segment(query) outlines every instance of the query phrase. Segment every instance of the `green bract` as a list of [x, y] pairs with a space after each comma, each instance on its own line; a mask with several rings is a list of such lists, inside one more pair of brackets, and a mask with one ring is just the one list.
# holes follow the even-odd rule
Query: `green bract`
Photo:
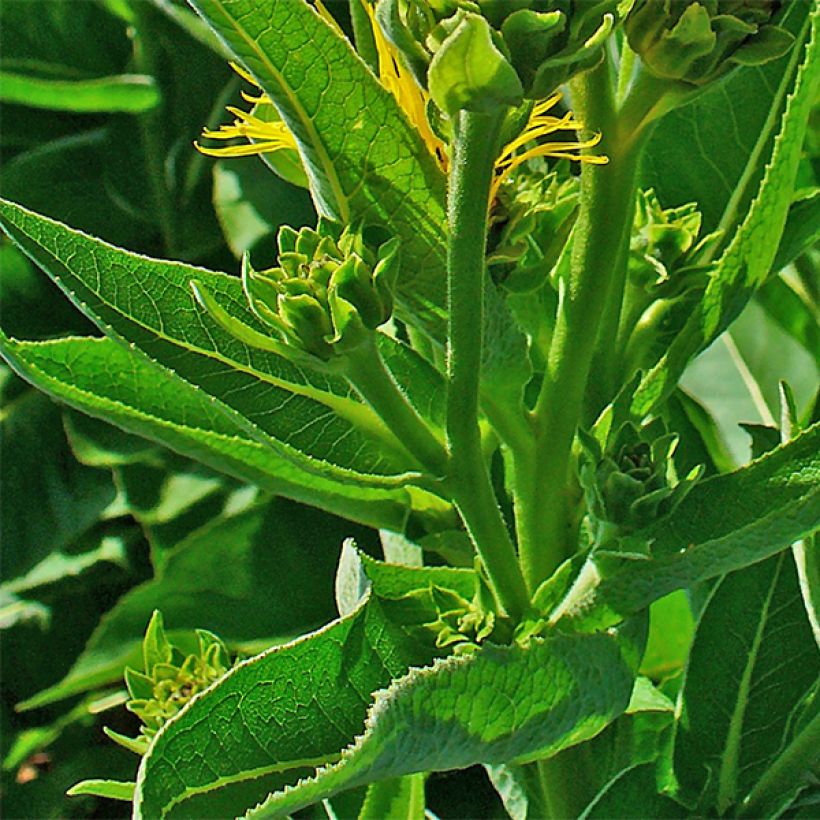
[[618, 0], [445, 0], [441, 3], [422, 0], [378, 0], [378, 18], [386, 33], [423, 85], [428, 85], [436, 103], [449, 115], [459, 109], [480, 110], [492, 101], [514, 105], [523, 97], [534, 99], [543, 98], [574, 75], [592, 67], [602, 58], [603, 46], [617, 19]]
[[660, 419], [638, 427], [627, 421], [609, 434], [604, 448], [594, 436], [581, 432], [580, 439], [583, 450], [580, 468], [580, 480], [585, 492], [595, 545], [609, 546], [621, 536], [647, 526], [673, 511], [702, 475], [702, 467], [696, 467], [681, 482], [675, 477], [672, 456], [678, 443], [677, 436], [669, 433]]
[[781, 6], [780, 0], [637, 0], [626, 19], [625, 26], [630, 45], [635, 50], [652, 73], [662, 78], [700, 85], [713, 81], [736, 65], [761, 65], [783, 55], [793, 43], [793, 35], [773, 23], [773, 18]]

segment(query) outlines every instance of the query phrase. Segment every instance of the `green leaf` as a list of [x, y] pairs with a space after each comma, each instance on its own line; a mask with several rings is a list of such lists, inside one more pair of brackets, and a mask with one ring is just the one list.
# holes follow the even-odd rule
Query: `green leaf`
[[529, 765], [498, 764], [500, 765], [487, 765], [485, 769], [507, 812], [512, 820], [534, 820], [548, 815], [549, 809], [543, 802], [543, 789], [537, 767]]
[[74, 459], [63, 430], [61, 410], [46, 397], [34, 390], [24, 389], [14, 399], [5, 402], [0, 423], [0, 461], [3, 473], [3, 490], [0, 494], [0, 539], [3, 545], [3, 578], [9, 582], [31, 570], [54, 553], [67, 548], [75, 539], [94, 525], [103, 511], [115, 498], [115, 489], [109, 472], [83, 466]]
[[799, 196], [790, 207], [776, 256], [772, 268], [773, 273], [782, 270], [804, 252], [815, 246], [820, 235], [820, 189], [815, 189], [810, 192]]
[[715, 809], [722, 816], [749, 793], [781, 749], [791, 713], [820, 674], [820, 654], [813, 640], [800, 594], [796, 570], [789, 550], [768, 560], [726, 576], [716, 586], [698, 623], [682, 693], [682, 709], [675, 740], [675, 772], [683, 793], [697, 804], [699, 811], [709, 814]]
[[311, 373], [272, 353], [248, 347], [203, 314], [190, 287], [193, 280], [200, 281], [228, 313], [262, 333], [269, 335], [247, 306], [239, 279], [174, 262], [154, 260], [118, 249], [10, 203], [0, 203], [0, 224], [30, 257], [46, 270], [80, 308], [107, 333], [127, 341], [229, 406], [250, 436], [270, 441], [270, 437], [311, 456], [317, 471], [322, 460], [365, 473], [395, 473], [398, 469], [388, 456], [389, 448], [373, 440], [392, 436], [368, 408], [358, 400], [343, 378]]
[[[802, 59], [787, 101], [763, 178], [741, 224], [720, 258], [701, 301], [659, 362], [644, 378], [633, 400], [633, 411], [640, 416], [645, 415], [673, 389], [690, 359], [715, 339], [738, 314], [755, 290], [762, 285], [769, 274], [777, 251], [777, 241], [782, 233], [792, 196], [809, 115], [820, 77], [820, 10], [815, 6], [808, 12], [806, 46], [794, 49], [794, 60]], [[711, 122], [724, 124], [722, 118], [715, 116]]]
[[[645, 151], [642, 188], [654, 188], [665, 207], [674, 207], [696, 201], [703, 216], [703, 232], [708, 233], [720, 227], [728, 232], [727, 241], [746, 211], [762, 176], [787, 96], [791, 89], [800, 48], [799, 43], [786, 56], [762, 66], [737, 69], [727, 78], [696, 98], [693, 102], [668, 114], [658, 125]], [[800, 40], [811, 11], [811, 3], [791, 3], [782, 25]]]
[[[372, 692], [384, 687], [414, 664], [429, 662], [429, 653], [408, 641], [401, 630], [386, 619], [377, 600], [371, 598], [351, 614], [289, 644], [268, 651], [237, 666], [162, 728], [140, 766], [134, 808], [136, 817], [162, 817], [176, 806], [186, 814], [214, 816], [240, 813], [263, 798], [266, 793], [335, 758], [362, 731]], [[210, 746], [211, 726], [224, 726], [219, 733], [219, 749]]]
[[462, 768], [478, 763], [525, 762], [549, 755], [594, 736], [626, 708], [634, 679], [631, 665], [624, 660], [616, 634], [580, 635], [553, 634], [544, 639], [536, 639], [527, 647], [486, 645], [473, 654], [450, 657], [427, 669], [414, 670], [375, 696], [364, 733], [344, 752], [339, 763], [317, 771], [315, 776], [274, 794], [248, 816], [282, 816], [347, 788], [413, 772]]
[[[71, 339], [39, 343], [1, 341], [3, 352], [13, 366], [36, 386], [71, 406], [158, 442], [215, 469], [257, 484], [283, 496], [318, 506], [345, 517], [377, 527], [403, 531], [411, 503], [421, 511], [426, 507], [435, 516], [445, 514], [444, 525], [451, 514], [433, 496], [386, 483], [366, 486], [349, 473], [321, 473], [295, 451], [263, 444], [246, 437], [243, 430], [210, 398], [163, 369], [136, 356], [111, 340]], [[117, 373], [117, 379], [110, 379], [108, 373]]]
[[642, 820], [647, 817], [658, 818], [679, 818], [685, 815], [683, 808], [670, 798], [657, 792], [654, 763], [645, 763], [624, 770], [614, 777], [602, 790], [580, 816], [579, 820], [592, 820], [597, 817], [603, 820], [627, 819]]
[[131, 74], [83, 80], [67, 80], [36, 77], [7, 71], [0, 71], [0, 102], [64, 111], [92, 113], [142, 113], [156, 107], [160, 101], [160, 93], [153, 78], [145, 75]]
[[416, 774], [387, 780], [372, 784], [368, 787], [364, 803], [357, 820], [425, 820], [424, 774]]
[[[31, 709], [118, 680], [127, 664], [141, 668], [139, 650], [145, 628], [154, 609], [161, 610], [173, 638], [201, 627], [212, 631], [234, 647], [264, 647], [286, 640], [333, 618], [333, 579], [340, 542], [352, 533], [366, 542], [368, 531], [327, 515], [278, 498], [232, 516], [218, 516], [176, 546], [167, 556], [160, 575], [128, 591], [104, 617], [64, 680], [29, 699], [23, 706]], [[305, 561], [310, 560], [311, 572], [304, 572]]]
[[68, 577], [76, 577], [101, 561], [113, 563], [123, 566], [127, 565], [125, 538], [94, 531], [91, 545], [81, 552], [76, 552], [77, 544], [72, 545], [71, 551], [53, 551], [25, 574], [11, 579], [0, 584], [0, 592], [16, 595], [54, 584]]
[[678, 590], [652, 603], [650, 610], [650, 625], [647, 646], [641, 664], [640, 672], [656, 680], [661, 680], [681, 670], [687, 659], [694, 631], [693, 617], [687, 594], [682, 590]]
[[736, 463], [745, 463], [750, 457], [749, 438], [738, 423], [749, 422], [772, 426], [779, 413], [779, 383], [784, 380], [792, 386], [800, 412], [813, 400], [820, 374], [812, 356], [767, 316], [758, 305], [752, 303], [724, 334], [689, 366], [680, 385], [711, 412], [722, 438], [727, 442]]
[[130, 782], [124, 782], [108, 780], [85, 780], [72, 787], [67, 793], [70, 796], [92, 795], [114, 800], [130, 802], [134, 794], [135, 784]]
[[193, 4], [248, 68], [278, 108], [286, 125], [296, 138], [319, 210], [348, 225], [355, 221], [383, 227], [402, 241], [402, 269], [399, 280], [399, 293], [405, 308], [401, 317], [440, 327], [445, 288], [445, 178], [428, 150], [391, 95], [379, 83], [339, 33], [302, 0], [193, 0]]
[[552, 621], [568, 616], [585, 629], [619, 621], [626, 614], [636, 612], [669, 593], [759, 562], [777, 553], [820, 526], [820, 424], [816, 424], [791, 441], [734, 473], [716, 476], [698, 483], [672, 513], [622, 542], [624, 552], [599, 552], [591, 556], [567, 597], [552, 614]]

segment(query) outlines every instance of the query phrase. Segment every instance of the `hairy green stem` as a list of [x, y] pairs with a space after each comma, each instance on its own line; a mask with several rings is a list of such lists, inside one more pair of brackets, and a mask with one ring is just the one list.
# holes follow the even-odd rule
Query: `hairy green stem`
[[535, 589], [573, 550], [571, 535], [572, 528], [570, 466], [572, 442], [583, 411], [585, 394], [599, 327], [607, 309], [614, 309], [608, 302], [624, 248], [629, 239], [638, 157], [634, 142], [619, 135], [608, 65], [604, 64], [573, 81], [573, 102], [576, 112], [591, 130], [602, 132], [602, 151], [611, 159], [607, 166], [585, 165], [582, 170], [581, 203], [576, 227], [569, 275], [562, 285], [557, 319], [542, 387], [532, 417], [537, 442], [529, 506], [533, 531], [522, 547], [522, 561], [528, 585]]
[[498, 146], [503, 113], [483, 114], [462, 111], [458, 116], [448, 191], [449, 236], [448, 247], [448, 344], [447, 437], [450, 456], [449, 476], [456, 505], [485, 567], [498, 601], [513, 619], [519, 619], [529, 606], [529, 595], [518, 563], [516, 551], [495, 497], [481, 446], [479, 422], [479, 396], [482, 349], [486, 241], [489, 193]]
[[778, 802], [799, 786], [802, 780], [808, 782], [809, 774], [820, 765], [820, 713], [803, 728], [757, 782], [751, 792], [741, 804], [738, 813], [738, 817], [756, 817], [773, 816], [783, 808]]
[[344, 372], [350, 382], [395, 436], [398, 446], [406, 451], [427, 471], [435, 478], [443, 477], [447, 471], [447, 454], [443, 444], [413, 407], [387, 368], [378, 350], [375, 340], [371, 338], [346, 359]]

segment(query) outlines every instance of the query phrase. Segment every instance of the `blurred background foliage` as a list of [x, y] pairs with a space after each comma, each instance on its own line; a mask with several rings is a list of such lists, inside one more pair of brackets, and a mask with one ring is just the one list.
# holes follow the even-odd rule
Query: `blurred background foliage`
[[[2, 577], [0, 596], [2, 799], [5, 817], [124, 817], [128, 806], [93, 797], [65, 798], [67, 787], [100, 773], [125, 781], [133, 776], [136, 758], [104, 737], [101, 724], [133, 736], [138, 720], [123, 710], [122, 668], [137, 663], [139, 643], [152, 611], [161, 607], [172, 638], [184, 647], [196, 627], [213, 630], [236, 652], [249, 653], [310, 630], [334, 617], [333, 579], [340, 543], [351, 535], [366, 549], [379, 550], [378, 534], [314, 510], [263, 494], [152, 444], [54, 404], [2, 366], [0, 370], [0, 429]], [[272, 263], [277, 226], [311, 224], [316, 216], [307, 192], [280, 180], [255, 157], [214, 162], [192, 148], [203, 126], [215, 127], [228, 118], [223, 108], [240, 102], [240, 83], [214, 38], [182, 1], [172, 0], [4, 0], [0, 5], [0, 150], [2, 154], [2, 196], [130, 250], [234, 272], [245, 250], [263, 267]], [[738, 422], [776, 422], [779, 379], [788, 379], [802, 407], [811, 413], [820, 360], [818, 322], [820, 249], [804, 252], [767, 284], [748, 313], [690, 367], [673, 408], [677, 430], [696, 432], [682, 457], [720, 471], [750, 458], [749, 438]], [[35, 339], [96, 332], [28, 260], [4, 238], [0, 242], [0, 293], [3, 328], [12, 335]], [[501, 804], [482, 769], [431, 777], [427, 784], [428, 807], [442, 817], [500, 816]], [[653, 607], [654, 634], [676, 634], [679, 640], [650, 646], [643, 671], [655, 679], [675, 679], [688, 650], [693, 618], [684, 594], [677, 594]], [[820, 127], [810, 129], [800, 181], [815, 199], [820, 169]], [[348, 31], [347, 3], [330, 4]]]

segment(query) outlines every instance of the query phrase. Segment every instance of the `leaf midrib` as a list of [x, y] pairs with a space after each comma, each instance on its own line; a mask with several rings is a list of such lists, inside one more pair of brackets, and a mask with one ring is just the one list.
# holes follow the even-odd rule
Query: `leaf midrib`
[[[81, 277], [72, 271], [67, 262], [47, 247], [37, 237], [29, 236], [39, 249], [66, 271], [66, 275], [54, 274], [55, 280], [74, 279], [94, 294], [102, 305], [159, 339], [176, 347], [221, 363], [233, 369], [289, 392], [317, 402], [358, 429], [366, 432], [401, 452], [401, 448], [392, 433], [370, 408], [360, 402], [322, 390], [307, 383], [299, 383], [284, 379], [243, 364], [217, 350], [209, 350], [168, 334], [156, 327], [150, 325], [137, 316], [126, 313], [99, 290], [95, 289]], [[23, 228], [15, 222], [16, 229], [25, 232]], [[25, 209], [20, 209], [23, 214], [29, 214]], [[116, 336], [121, 335], [115, 330]]]
[[775, 589], [778, 584], [784, 558], [789, 553], [783, 552], [780, 557], [770, 582], [766, 597], [761, 608], [751, 647], [746, 657], [746, 662], [739, 682], [738, 696], [735, 701], [727, 733], [725, 746], [720, 758], [717, 803], [718, 812], [722, 816], [725, 812], [736, 800], [741, 741], [743, 734], [743, 724], [749, 700], [753, 672], [757, 661], [767, 624], [768, 615]]
[[[346, 225], [351, 217], [350, 205], [329, 154], [312, 121], [280, 71], [269, 59], [259, 45], [232, 16], [225, 7], [222, 0], [210, 0], [232, 29], [261, 62], [274, 78], [296, 113], [302, 125], [308, 133], [313, 147], [319, 157], [323, 170], [333, 192], [339, 212], [339, 218]], [[327, 25], [312, 9], [311, 11], [323, 25]], [[262, 85], [264, 90], [264, 81], [260, 81]], [[271, 98], [275, 102], [275, 94]]]

